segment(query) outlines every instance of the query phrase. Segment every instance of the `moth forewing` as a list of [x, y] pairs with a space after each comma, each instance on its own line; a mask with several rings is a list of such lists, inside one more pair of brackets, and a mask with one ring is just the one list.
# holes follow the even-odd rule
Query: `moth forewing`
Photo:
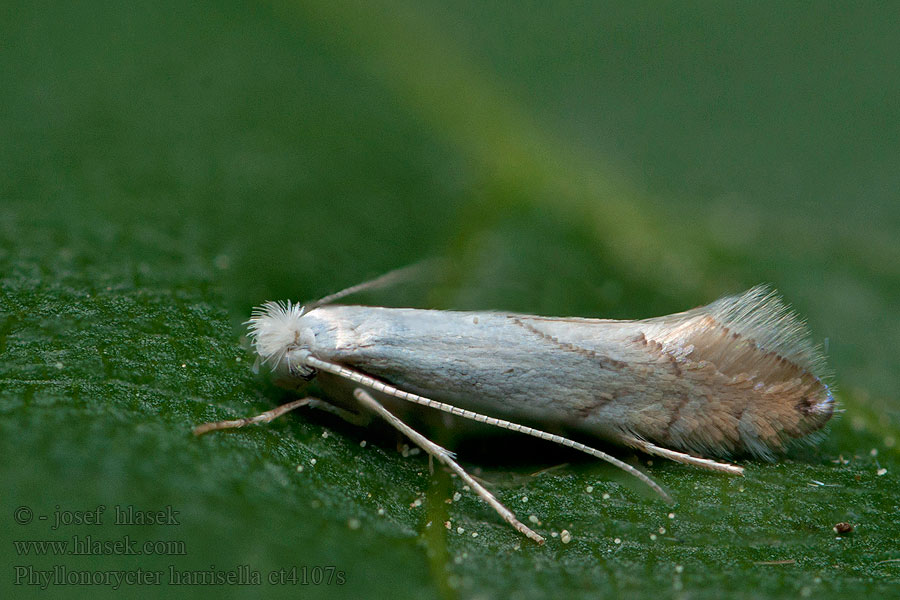
[[801, 438], [822, 427], [833, 411], [833, 398], [820, 376], [821, 361], [797, 330], [798, 324], [773, 297], [756, 288], [739, 297], [725, 299], [694, 311], [640, 321], [552, 318], [494, 312], [465, 312], [334, 305], [318, 307], [302, 316], [297, 328], [308, 341], [307, 353], [320, 359], [361, 371], [400, 388], [441, 402], [514, 421], [556, 424], [621, 443], [632, 437], [676, 450], [710, 456], [728, 456], [747, 452], [767, 456], [781, 449], [787, 440]]

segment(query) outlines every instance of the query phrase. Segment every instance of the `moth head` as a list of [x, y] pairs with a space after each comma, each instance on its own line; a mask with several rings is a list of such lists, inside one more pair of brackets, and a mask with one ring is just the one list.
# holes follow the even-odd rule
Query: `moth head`
[[290, 379], [309, 378], [314, 371], [299, 361], [297, 351], [309, 348], [314, 338], [303, 322], [305, 307], [290, 301], [282, 302], [270, 301], [254, 309], [247, 323], [252, 344], [257, 356], [256, 369], [260, 365], [266, 365], [277, 377]]

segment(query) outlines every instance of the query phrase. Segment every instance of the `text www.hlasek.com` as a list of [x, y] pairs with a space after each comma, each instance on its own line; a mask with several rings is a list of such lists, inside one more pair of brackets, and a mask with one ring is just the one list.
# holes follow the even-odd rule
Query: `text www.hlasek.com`
[[90, 535], [81, 536], [75, 535], [68, 539], [42, 540], [15, 540], [13, 543], [17, 556], [76, 556], [81, 555], [90, 556], [113, 555], [186, 555], [186, 543], [182, 540], [149, 540], [141, 542], [126, 535], [118, 539], [96, 539]]

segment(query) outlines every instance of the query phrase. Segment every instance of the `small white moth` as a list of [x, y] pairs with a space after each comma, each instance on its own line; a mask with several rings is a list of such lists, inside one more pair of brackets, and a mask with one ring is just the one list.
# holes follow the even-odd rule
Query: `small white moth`
[[[518, 531], [539, 543], [544, 541], [457, 464], [452, 453], [423, 437], [382, 405], [398, 399], [561, 444], [609, 462], [638, 477], [667, 499], [666, 493], [644, 473], [603, 452], [549, 431], [574, 431], [684, 463], [740, 475], [743, 468], [707, 458], [747, 453], [769, 459], [790, 440], [802, 438], [822, 428], [834, 411], [834, 399], [822, 377], [824, 364], [805, 327], [767, 288], [759, 287], [686, 312], [650, 319], [627, 321], [581, 318], [557, 318], [497, 312], [464, 312], [328, 304], [358, 290], [390, 284], [397, 274], [389, 275], [345, 290], [309, 305], [269, 302], [254, 310], [248, 324], [259, 363], [269, 367], [279, 383], [295, 389], [315, 376], [337, 411], [365, 409], [376, 413], [456, 473]], [[304, 397], [252, 418], [204, 424], [193, 430], [198, 435], [209, 431], [269, 421], [289, 411], [318, 400]], [[347, 396], [349, 383], [355, 403]]]

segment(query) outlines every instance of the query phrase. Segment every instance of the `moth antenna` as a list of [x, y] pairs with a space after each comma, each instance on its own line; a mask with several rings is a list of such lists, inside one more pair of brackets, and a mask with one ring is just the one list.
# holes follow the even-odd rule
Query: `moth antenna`
[[349, 287], [319, 299], [314, 302], [307, 304], [307, 310], [311, 310], [317, 307], [326, 305], [356, 293], [369, 290], [382, 289], [404, 282], [420, 278], [425, 272], [435, 270], [443, 262], [436, 259], [429, 259], [394, 270], [375, 278]]

